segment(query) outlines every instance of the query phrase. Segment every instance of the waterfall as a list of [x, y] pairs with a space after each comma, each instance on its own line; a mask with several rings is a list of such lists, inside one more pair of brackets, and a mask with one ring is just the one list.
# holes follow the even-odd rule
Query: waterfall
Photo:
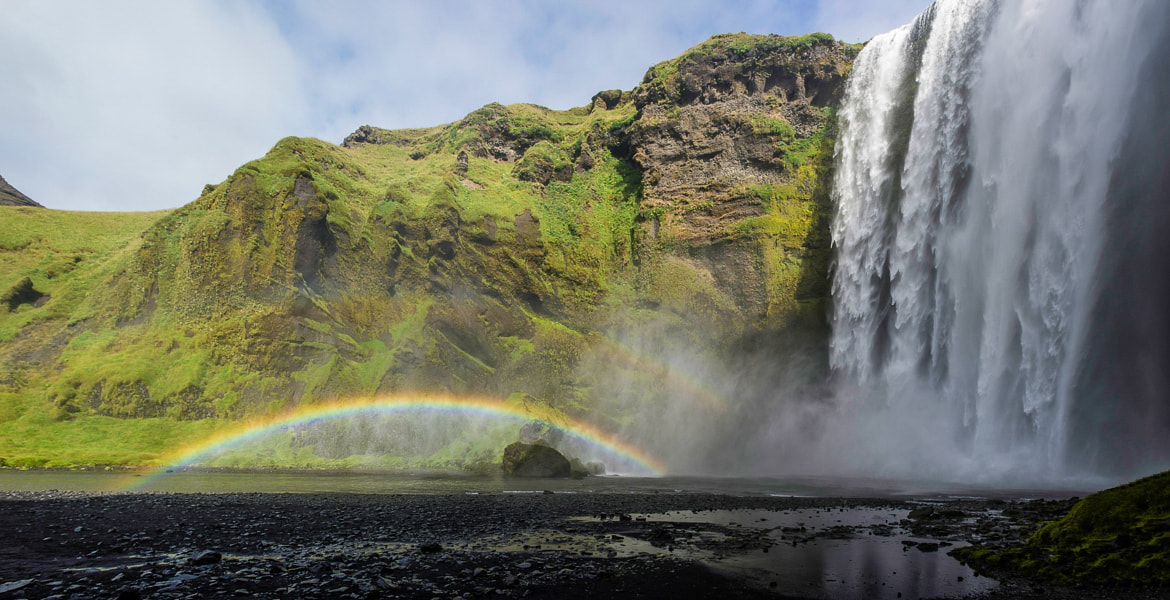
[[961, 472], [989, 477], [1123, 476], [1170, 466], [1170, 317], [1170, 253], [1154, 258], [1149, 253], [1170, 251], [1170, 199], [1168, 195], [1169, 147], [1170, 3], [1163, 0], [939, 0], [913, 23], [871, 40], [856, 59], [839, 116], [832, 232], [836, 253], [830, 358], [841, 404], [852, 425], [844, 434], [861, 447], [858, 467], [903, 476], [952, 476]]

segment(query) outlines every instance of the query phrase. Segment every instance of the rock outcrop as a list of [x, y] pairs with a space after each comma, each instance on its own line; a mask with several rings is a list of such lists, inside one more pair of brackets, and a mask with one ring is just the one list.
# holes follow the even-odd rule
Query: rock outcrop
[[514, 442], [504, 449], [502, 461], [502, 471], [506, 476], [532, 478], [568, 478], [572, 473], [571, 464], [569, 460], [556, 449], [540, 443], [528, 444], [521, 442]]
[[13, 187], [0, 175], [0, 206], [15, 206], [42, 207], [42, 206]]
[[683, 246], [687, 267], [714, 281], [745, 320], [758, 323], [778, 319], [815, 325], [824, 319], [831, 252], [828, 228], [831, 210], [827, 185], [831, 173], [832, 149], [836, 131], [834, 108], [843, 96], [846, 76], [860, 47], [837, 42], [824, 33], [797, 37], [734, 34], [716, 36], [679, 57], [651, 68], [632, 96], [640, 115], [631, 127], [630, 144], [633, 159], [642, 169], [644, 186], [641, 213], [647, 222], [640, 233], [646, 238]]
[[[736, 218], [738, 212], [760, 214], [760, 206], [746, 207], [752, 198], [746, 188], [753, 185], [781, 185], [798, 179], [800, 141], [831, 134], [832, 107], [838, 104], [844, 92], [845, 79], [858, 49], [819, 34], [796, 38], [739, 34], [717, 36], [675, 59], [651, 68], [632, 97], [640, 115], [632, 136], [634, 158], [644, 170], [645, 208], [682, 203], [692, 207], [714, 204], [706, 209], [724, 220]], [[687, 214], [691, 224], [686, 238], [708, 239], [721, 229], [706, 219]], [[736, 207], [720, 208], [725, 203], [736, 203]]]

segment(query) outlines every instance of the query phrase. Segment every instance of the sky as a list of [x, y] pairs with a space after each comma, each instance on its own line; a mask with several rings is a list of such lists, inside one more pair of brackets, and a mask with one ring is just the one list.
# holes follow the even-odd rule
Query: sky
[[430, 0], [426, 1], [292, 0], [0, 0], [0, 174], [12, 185], [50, 209], [100, 211], [136, 211], [175, 208], [196, 199], [205, 184], [221, 182], [239, 166], [266, 153], [280, 139], [289, 135], [313, 137], [336, 143], [363, 124], [387, 128], [426, 127], [452, 122], [489, 102], [529, 102], [560, 110], [587, 104], [597, 90], [634, 88], [651, 65], [674, 57], [714, 34], [732, 32], [795, 35], [822, 30], [848, 42], [860, 42], [909, 22], [929, 5], [930, 0], [618, 0]]

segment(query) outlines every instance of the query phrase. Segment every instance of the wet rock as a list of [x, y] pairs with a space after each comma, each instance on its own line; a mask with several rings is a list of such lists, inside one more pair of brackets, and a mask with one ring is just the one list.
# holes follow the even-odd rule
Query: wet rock
[[21, 580], [0, 584], [0, 593], [4, 593], [16, 591], [24, 588], [34, 583], [36, 580], [30, 579]]
[[206, 550], [201, 552], [194, 557], [190, 559], [190, 564], [199, 566], [204, 565], [216, 564], [222, 560], [222, 554], [219, 552], [210, 550]]
[[590, 476], [597, 476], [605, 474], [605, 468], [603, 464], [599, 462], [593, 461], [586, 463], [577, 458], [571, 459], [571, 477], [575, 479], [581, 479]]
[[921, 520], [930, 519], [935, 516], [935, 508], [928, 506], [917, 508], [910, 511], [908, 518], [912, 520]]
[[571, 463], [560, 452], [548, 446], [541, 444], [526, 444], [522, 442], [515, 442], [505, 448], [503, 457], [502, 470], [505, 475], [516, 477], [549, 478], [562, 478], [571, 476]]

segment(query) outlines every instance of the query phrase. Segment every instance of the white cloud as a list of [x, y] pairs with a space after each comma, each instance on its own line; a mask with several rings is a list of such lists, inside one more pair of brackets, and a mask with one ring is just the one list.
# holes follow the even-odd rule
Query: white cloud
[[265, 15], [241, 3], [147, 2], [9, 3], [0, 24], [0, 81], [7, 82], [0, 94], [0, 164], [11, 184], [50, 207], [92, 210], [134, 210], [181, 205], [197, 196], [203, 182], [218, 181], [239, 164], [264, 152], [271, 142], [293, 127], [302, 111], [299, 76], [291, 51]]
[[879, 1], [867, 0], [820, 0], [816, 22], [818, 27], [832, 33], [839, 39], [850, 42], [863, 42], [877, 35], [897, 28], [910, 22], [932, 4], [932, 0], [883, 0]]
[[925, 0], [873, 3], [860, 0], [621, 1], [601, 0], [430, 1], [285, 2], [110, 0], [99, 3], [68, 0], [4, 1], [0, 33], [0, 171], [15, 187], [52, 208], [92, 210], [141, 210], [178, 206], [195, 198], [204, 183], [220, 181], [239, 165], [259, 156], [285, 135], [317, 136], [335, 143], [362, 123], [392, 128], [429, 126], [452, 121], [489, 102], [532, 102], [560, 109], [586, 104], [596, 90], [635, 87], [646, 69], [719, 32], [800, 34], [821, 29], [845, 39], [863, 39], [908, 21], [928, 4]]

